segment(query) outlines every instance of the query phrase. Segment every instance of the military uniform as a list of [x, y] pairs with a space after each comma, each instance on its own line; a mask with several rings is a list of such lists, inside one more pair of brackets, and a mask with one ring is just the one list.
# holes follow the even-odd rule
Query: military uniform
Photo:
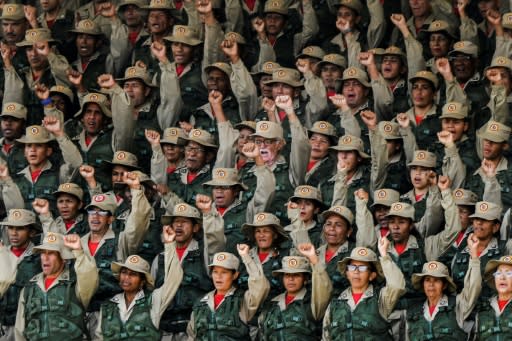
[[[6, 163], [9, 170], [9, 174], [16, 174], [28, 165], [24, 155], [24, 145], [16, 141], [11, 144], [7, 144], [5, 138], [1, 137], [0, 140], [0, 162]], [[2, 112], [0, 115], [0, 120], [14, 118], [20, 120], [26, 121], [27, 113], [26, 107], [22, 104], [10, 102], [4, 102], [2, 108]]]
[[41, 28], [50, 28], [52, 37], [58, 42], [57, 47], [61, 54], [66, 57], [67, 60], [76, 60], [76, 45], [72, 35], [69, 31], [74, 28], [75, 22], [75, 13], [71, 10], [61, 7], [58, 12], [55, 19], [49, 27], [50, 22], [46, 20], [45, 12], [43, 12], [38, 16], [37, 20]]

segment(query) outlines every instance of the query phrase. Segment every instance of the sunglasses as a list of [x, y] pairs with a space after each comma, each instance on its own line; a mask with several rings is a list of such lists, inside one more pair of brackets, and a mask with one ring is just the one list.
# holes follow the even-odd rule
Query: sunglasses
[[369, 266], [365, 265], [355, 265], [349, 264], [351, 265], [347, 265], [347, 270], [351, 272], [359, 271], [360, 272], [367, 272], [369, 270]]

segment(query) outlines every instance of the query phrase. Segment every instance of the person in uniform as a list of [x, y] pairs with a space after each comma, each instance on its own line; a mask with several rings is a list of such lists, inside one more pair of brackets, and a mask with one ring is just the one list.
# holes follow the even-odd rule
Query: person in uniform
[[[392, 340], [388, 319], [400, 297], [405, 293], [405, 280], [398, 267], [388, 253], [389, 240], [382, 238], [379, 242], [380, 261], [372, 250], [364, 247], [358, 247], [353, 249], [349, 257], [345, 257], [342, 261], [338, 262], [338, 268], [341, 274], [346, 276], [351, 285], [338, 296], [331, 299], [324, 316], [322, 339], [326, 341], [337, 340], [344, 340], [347, 334], [355, 338], [366, 338], [388, 340]], [[386, 279], [386, 284], [382, 288], [376, 285], [377, 279]]]
[[[42, 244], [33, 248], [33, 252], [40, 254], [42, 272], [33, 277], [21, 291], [15, 325], [15, 334], [16, 340], [37, 340], [42, 338], [59, 340], [82, 340], [87, 334], [87, 328], [85, 324], [85, 312], [99, 283], [98, 273], [92, 256], [83, 250], [79, 235], [70, 235], [64, 236], [54, 233], [48, 233]], [[66, 261], [75, 258], [74, 268], [75, 276], [71, 275], [71, 270], [66, 267]]]
[[480, 340], [497, 340], [506, 339], [512, 336], [512, 331], [510, 327], [510, 323], [512, 316], [510, 312], [512, 306], [510, 303], [512, 296], [512, 256], [506, 255], [494, 260], [489, 261], [485, 267], [484, 278], [486, 283], [493, 288], [493, 296], [487, 300], [478, 310], [476, 319], [475, 328], [477, 336]]
[[248, 287], [245, 291], [237, 288], [234, 284], [239, 274], [239, 259], [231, 253], [221, 252], [215, 254], [212, 261], [209, 265], [213, 282], [215, 289], [202, 298], [194, 307], [187, 329], [188, 340], [207, 340], [211, 338], [219, 340], [240, 340], [249, 338], [249, 329], [247, 324], [254, 316], [260, 305], [268, 294], [270, 286], [263, 272], [261, 265], [255, 263], [249, 252], [250, 246], [242, 244], [237, 247], [239, 254], [249, 273]]
[[1, 148], [0, 157], [4, 162], [1, 163], [7, 163], [10, 174], [15, 174], [22, 170], [26, 165], [26, 160], [24, 156], [24, 145], [16, 141], [16, 140], [22, 137], [25, 127], [27, 114], [27, 110], [25, 106], [18, 103], [4, 102], [4, 103], [0, 117], [0, 128], [2, 135], [0, 142]]
[[33, 212], [22, 209], [11, 209], [8, 214], [7, 219], [0, 223], [2, 226], [3, 232], [7, 234], [7, 240], [4, 240], [5, 244], [0, 243], [0, 264], [2, 264], [2, 273], [0, 276], [0, 340], [5, 341], [13, 341], [17, 307], [21, 291], [25, 286], [29, 284], [30, 279], [41, 272], [41, 264], [40, 257], [33, 251], [35, 236], [41, 232], [40, 227]]
[[171, 303], [183, 278], [183, 271], [179, 263], [175, 242], [176, 232], [168, 225], [164, 225], [163, 230], [163, 240], [165, 244], [165, 279], [159, 288], [154, 289], [154, 279], [150, 273], [149, 263], [137, 255], [130, 255], [124, 263], [112, 262], [111, 267], [115, 277], [119, 280], [119, 284], [123, 291], [101, 305], [99, 321], [93, 340], [114, 340], [122, 338], [126, 338], [157, 341], [161, 340], [160, 321], [167, 308]]
[[[393, 189], [383, 188], [374, 192], [373, 197], [373, 202], [370, 207], [370, 211], [367, 205], [369, 200], [369, 194], [363, 190], [359, 190], [355, 192], [356, 204], [356, 225], [361, 227], [374, 226], [375, 234], [375, 238], [382, 238], [387, 237], [390, 233], [387, 214], [389, 213], [390, 208], [394, 202], [398, 202], [400, 199], [400, 194]], [[370, 244], [375, 246], [375, 240]]]
[[444, 339], [455, 339], [460, 340], [467, 339], [468, 335], [465, 329], [465, 323], [469, 318], [476, 304], [482, 285], [482, 279], [480, 271], [480, 262], [477, 254], [478, 240], [471, 234], [468, 239], [468, 245], [471, 255], [470, 267], [466, 273], [462, 290], [456, 297], [451, 294], [456, 291], [456, 286], [449, 274], [448, 266], [436, 261], [425, 262], [421, 273], [412, 274], [412, 284], [416, 290], [424, 292], [426, 299], [424, 303], [407, 309], [406, 327], [408, 340], [416, 340], [427, 338], [439, 340]]
[[[325, 268], [319, 259], [312, 244], [301, 244], [298, 250], [305, 256], [289, 256], [282, 258], [282, 268], [272, 272], [274, 276], [279, 276], [286, 291], [271, 299], [271, 305], [259, 315], [259, 331], [262, 340], [273, 340], [281, 338], [303, 340], [318, 340], [320, 333], [319, 322], [323, 317], [331, 296], [332, 285]], [[310, 277], [312, 282], [310, 291], [308, 287]]]
[[305, 180], [307, 185], [317, 187], [322, 180], [323, 179], [332, 177], [334, 174], [336, 166], [336, 158], [330, 151], [330, 147], [336, 145], [337, 141], [336, 131], [333, 125], [326, 121], [318, 121], [313, 123], [313, 126], [308, 130], [309, 142], [311, 146], [311, 150], [310, 159], [306, 171]]

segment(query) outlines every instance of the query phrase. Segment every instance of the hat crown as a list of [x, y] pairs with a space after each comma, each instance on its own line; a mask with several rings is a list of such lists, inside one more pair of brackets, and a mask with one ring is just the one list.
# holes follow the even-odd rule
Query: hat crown
[[38, 28], [34, 29], [30, 29], [26, 31], [25, 36], [25, 40], [30, 43], [37, 43], [51, 40], [52, 39], [51, 32], [49, 29], [45, 28]]
[[256, 132], [252, 135], [257, 136], [261, 136], [266, 138], [277, 139], [283, 139], [283, 129], [280, 124], [270, 121], [260, 121], [256, 123]]
[[27, 115], [27, 111], [26, 107], [22, 104], [21, 104], [14, 102], [8, 102], [3, 104], [2, 114], [0, 115], [5, 116], [12, 116], [17, 118], [26, 119]]
[[318, 46], [313, 45], [305, 47], [301, 52], [301, 55], [304, 55], [320, 59], [323, 59], [325, 55], [325, 51], [320, 47]]
[[108, 104], [108, 100], [106, 96], [100, 93], [90, 93], [85, 96], [83, 102], [85, 106], [85, 103], [95, 103], [103, 105], [107, 105]]
[[115, 211], [117, 208], [117, 203], [114, 194], [108, 192], [106, 193], [98, 194], [93, 196], [90, 203], [86, 208], [86, 209], [90, 207], [96, 207], [102, 210], [108, 211], [113, 215]]
[[268, 0], [270, 1], [266, 1], [264, 8], [264, 12], [272, 12], [276, 11], [278, 13], [284, 12], [286, 9], [286, 13], [288, 9], [284, 1], [282, 0]]
[[374, 191], [374, 204], [377, 205], [379, 204], [387, 206], [391, 206], [394, 202], [398, 202], [400, 197], [400, 193], [392, 189], [384, 188]]
[[147, 83], [151, 83], [150, 77], [148, 73], [146, 68], [136, 65], [135, 66], [131, 66], [126, 69], [125, 71], [124, 78], [126, 79], [135, 78], [139, 78], [143, 80]]
[[213, 260], [209, 267], [218, 266], [222, 267], [227, 269], [238, 270], [239, 266], [239, 259], [234, 255], [228, 252], [218, 252], [213, 256]]
[[372, 250], [368, 248], [364, 247], [356, 247], [351, 251], [350, 258], [357, 260], [368, 262], [374, 262], [378, 261], [376, 253]]
[[346, 61], [345, 57], [339, 54], [333, 53], [329, 54], [326, 54], [321, 61], [333, 64], [343, 68], [345, 68], [347, 64]]
[[272, 73], [272, 80], [277, 82], [282, 81], [300, 82], [300, 72], [294, 69], [280, 67]]
[[419, 166], [429, 168], [435, 168], [436, 166], [437, 159], [436, 155], [426, 150], [416, 150], [414, 153], [412, 162], [407, 165], [410, 166]]
[[353, 214], [350, 209], [344, 206], [338, 205], [336, 205], [331, 207], [327, 210], [323, 212], [322, 217], [323, 215], [325, 221], [329, 215], [334, 213], [335, 214], [340, 216], [344, 218], [348, 221], [349, 225], [352, 225], [354, 218]]
[[478, 200], [478, 196], [473, 192], [466, 189], [460, 188], [458, 188], [453, 191], [453, 196], [455, 200], [456, 205], [472, 205], [474, 206]]
[[170, 128], [166, 128], [163, 133], [163, 139], [160, 141], [164, 140], [168, 141], [174, 144], [178, 144], [178, 139], [183, 139], [188, 138], [182, 128], [170, 127]]
[[76, 27], [77, 31], [81, 31], [85, 33], [89, 32], [93, 34], [101, 34], [101, 32], [100, 28], [97, 23], [92, 20], [88, 19], [84, 19], [79, 21]]
[[309, 272], [310, 270], [310, 264], [309, 260], [305, 257], [301, 256], [285, 256], [282, 260], [282, 270], [286, 273], [287, 271], [294, 272], [300, 272], [301, 270], [304, 272]]
[[295, 199], [301, 198], [306, 199], [316, 200], [320, 202], [322, 202], [322, 198], [321, 191], [317, 188], [312, 186], [306, 185], [301, 185], [296, 187], [294, 191], [294, 195]]
[[26, 128], [26, 137], [30, 139], [30, 138], [35, 139], [50, 139], [50, 135], [48, 131], [45, 127], [38, 125], [34, 125]]
[[269, 74], [272, 74], [275, 69], [280, 68], [280, 66], [279, 64], [275, 62], [269, 61], [270, 62], [265, 62], [262, 66], [262, 72]]
[[138, 167], [138, 161], [137, 157], [133, 154], [129, 152], [125, 151], [116, 151], [113, 156], [112, 161], [113, 164], [119, 164], [128, 166], [133, 167]]
[[457, 53], [461, 53], [465, 54], [470, 55], [473, 57], [477, 57], [478, 51], [478, 46], [473, 43], [470, 41], [457, 41], [453, 46], [453, 50], [449, 52], [449, 56], [450, 55]]
[[238, 171], [234, 168], [215, 168], [213, 171], [212, 178], [215, 180], [222, 180], [234, 182], [238, 182]]
[[253, 225], [261, 226], [274, 225], [279, 225], [279, 227], [281, 223], [278, 217], [271, 213], [266, 212], [262, 212], [255, 215], [253, 219]]
[[183, 25], [175, 25], [173, 28], [173, 36], [185, 38], [188, 38], [199, 39], [198, 34], [196, 30], [189, 26]]
[[35, 224], [36, 222], [36, 217], [34, 212], [24, 209], [10, 209], [8, 212], [6, 223], [16, 223], [17, 225], [21, 225], [25, 226], [26, 225]]
[[59, 193], [66, 193], [71, 194], [77, 197], [81, 200], [83, 200], [83, 189], [78, 185], [74, 183], [64, 183], [60, 184], [56, 192]]
[[334, 137], [337, 136], [335, 127], [330, 123], [326, 121], [316, 121], [310, 130], [310, 132], [317, 133]]
[[344, 80], [355, 79], [359, 81], [368, 82], [368, 78], [367, 73], [363, 70], [357, 67], [350, 67], [345, 70], [344, 70], [342, 79]]
[[378, 125], [378, 129], [384, 138], [384, 139], [397, 138], [401, 138], [401, 136], [399, 132], [400, 127], [398, 123], [390, 121], [380, 121]]
[[68, 98], [72, 103], [73, 101], [73, 93], [70, 88], [62, 85], [55, 85], [50, 88], [50, 93], [55, 92], [57, 92], [63, 94], [68, 97]]
[[415, 211], [414, 206], [408, 203], [400, 202], [396, 202], [391, 205], [391, 206], [387, 216], [396, 216], [414, 219], [414, 215]]
[[124, 264], [128, 267], [137, 272], [145, 273], [149, 273], [150, 271], [150, 266], [148, 262], [138, 255], [130, 255], [126, 260]]
[[25, 18], [24, 9], [23, 5], [17, 4], [5, 4], [3, 7], [1, 17], [2, 20], [20, 20], [24, 18]]
[[215, 140], [213, 135], [206, 131], [201, 129], [192, 129], [189, 134], [189, 135], [188, 139], [202, 145], [215, 145]]
[[198, 209], [192, 206], [185, 203], [179, 203], [174, 206], [173, 211], [173, 216], [180, 217], [190, 217], [200, 219], [201, 215]]
[[449, 275], [449, 271], [447, 267], [443, 263], [436, 261], [430, 261], [426, 263], [425, 263], [422, 268], [422, 274], [423, 274], [435, 277], [448, 277]]
[[150, 3], [149, 8], [161, 9], [174, 8], [175, 8], [174, 4], [172, 1], [168, 0], [151, 0]]
[[445, 117], [462, 118], [466, 118], [468, 115], [468, 110], [467, 106], [461, 103], [457, 102], [448, 102], [443, 106], [442, 111], [442, 116]]
[[340, 137], [338, 141], [338, 146], [351, 147], [353, 147], [353, 150], [363, 151], [364, 145], [363, 141], [358, 137], [351, 135], [345, 135], [341, 137]]

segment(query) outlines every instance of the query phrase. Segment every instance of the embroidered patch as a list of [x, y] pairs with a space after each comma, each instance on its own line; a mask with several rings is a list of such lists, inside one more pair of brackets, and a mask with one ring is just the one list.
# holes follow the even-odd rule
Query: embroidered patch
[[289, 267], [294, 268], [298, 266], [298, 262], [297, 259], [293, 258], [291, 258], [290, 260], [289, 258], [288, 265]]
[[131, 258], [130, 256], [128, 260], [129, 262], [130, 263], [135, 264], [139, 262], [140, 261], [139, 256], [131, 256]]
[[430, 262], [427, 267], [429, 271], [430, 270], [436, 270], [438, 268], [438, 264], [434, 262]]
[[360, 248], [357, 252], [358, 255], [363, 256], [367, 256], [368, 254], [368, 252], [366, 248]]
[[222, 262], [225, 260], [226, 260], [226, 255], [222, 253], [220, 254], [218, 254], [216, 258], [217, 261]]
[[266, 215], [263, 213], [261, 213], [256, 216], [256, 221], [260, 222], [266, 219]]
[[106, 200], [106, 199], [105, 195], [99, 194], [101, 195], [97, 195], [94, 197], [94, 201], [97, 202], [102, 202]]

